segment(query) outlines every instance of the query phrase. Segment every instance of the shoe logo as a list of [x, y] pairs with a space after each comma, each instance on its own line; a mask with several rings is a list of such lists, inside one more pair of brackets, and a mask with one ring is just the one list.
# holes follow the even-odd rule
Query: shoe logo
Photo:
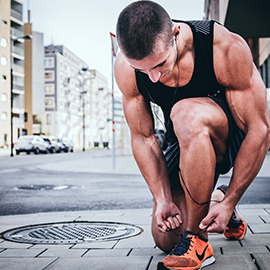
[[196, 254], [199, 260], [202, 261], [204, 258], [206, 250], [208, 246], [209, 245], [207, 245], [204, 250], [202, 254], [198, 254], [196, 250]]

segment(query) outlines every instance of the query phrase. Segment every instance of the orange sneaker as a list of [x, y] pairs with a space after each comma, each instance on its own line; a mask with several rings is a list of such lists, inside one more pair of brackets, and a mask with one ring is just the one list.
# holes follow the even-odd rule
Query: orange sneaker
[[203, 239], [197, 235], [190, 232], [186, 231], [182, 237], [181, 235], [181, 240], [169, 254], [162, 261], [157, 264], [157, 270], [165, 270], [170, 269], [185, 270], [183, 269], [192, 270], [197, 270], [214, 263], [215, 259], [213, 256], [213, 250], [211, 246], [207, 240]]
[[[246, 223], [242, 217], [240, 216], [236, 210], [235, 208], [227, 226], [226, 227], [224, 234], [225, 237], [229, 240], [240, 240], [244, 239], [245, 236], [247, 231], [247, 227]], [[226, 193], [228, 186], [226, 185], [222, 185], [218, 187], [217, 188], [225, 194], [227, 194]]]
[[234, 210], [233, 214], [225, 230], [224, 235], [228, 240], [240, 240], [244, 239], [245, 236], [247, 231], [247, 227], [246, 223], [243, 219], [237, 212], [238, 211]]

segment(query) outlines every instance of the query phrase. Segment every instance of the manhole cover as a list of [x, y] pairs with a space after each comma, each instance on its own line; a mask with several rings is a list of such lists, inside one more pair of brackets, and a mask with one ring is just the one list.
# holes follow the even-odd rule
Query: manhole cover
[[137, 235], [143, 232], [143, 231], [140, 227], [133, 225], [121, 223], [105, 222], [91, 222], [84, 221], [80, 222], [72, 222], [56, 223], [32, 225], [23, 227], [15, 228], [2, 233], [2, 237], [6, 240], [22, 243], [41, 244], [73, 244], [86, 242], [105, 241], [109, 241], [132, 237]]

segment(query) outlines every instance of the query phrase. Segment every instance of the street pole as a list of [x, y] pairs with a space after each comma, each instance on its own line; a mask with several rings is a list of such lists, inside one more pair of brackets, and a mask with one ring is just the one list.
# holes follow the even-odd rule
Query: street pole
[[85, 101], [84, 94], [82, 95], [83, 101], [83, 147], [82, 151], [85, 151]]
[[[14, 156], [13, 151], [13, 67], [11, 67], [11, 73], [10, 71], [11, 78], [11, 82], [10, 86], [11, 84], [10, 100], [11, 108], [10, 113], [11, 113], [10, 117], [11, 131], [11, 151], [10, 156], [12, 157]], [[12, 61], [13, 63], [13, 59], [12, 57]]]
[[11, 39], [10, 37], [11, 43], [11, 61], [10, 78], [10, 89], [11, 87], [10, 94], [10, 103], [11, 107], [10, 111], [10, 115], [11, 133], [11, 145], [10, 143], [11, 151], [10, 156], [12, 157], [14, 156], [13, 151], [13, 146], [14, 148], [13, 141], [13, 41], [14, 43], [13, 36], [13, 29], [11, 32]]
[[[14, 146], [13, 139], [13, 68], [14, 64], [13, 53], [14, 47], [13, 49], [14, 43], [15, 41], [19, 39], [32, 39], [32, 35], [29, 35], [29, 34], [22, 37], [18, 37], [14, 39], [13, 38], [13, 29], [11, 32], [10, 42], [11, 40], [11, 55], [10, 59], [11, 63], [10, 76], [10, 97], [10, 103], [11, 107], [10, 112], [11, 113], [10, 118], [11, 118], [10, 122], [11, 126], [11, 151], [10, 156], [12, 157], [14, 156], [13, 151]], [[21, 125], [21, 113], [20, 115], [20, 127]], [[20, 136], [22, 135], [20, 129]], [[20, 101], [20, 105], [21, 107], [21, 103]], [[20, 100], [21, 102], [21, 97]]]
[[113, 170], [115, 170], [115, 162], [116, 164], [115, 159], [115, 123], [114, 106], [114, 67], [113, 69], [114, 65], [114, 53], [112, 48], [112, 129], [113, 135], [112, 133], [113, 137]]

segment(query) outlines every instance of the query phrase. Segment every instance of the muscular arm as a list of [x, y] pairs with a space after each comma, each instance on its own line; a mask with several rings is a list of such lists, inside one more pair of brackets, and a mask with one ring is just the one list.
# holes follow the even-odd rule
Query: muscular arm
[[[270, 124], [266, 98], [266, 91], [265, 86], [257, 69], [253, 63], [250, 51], [245, 41], [237, 35], [231, 33], [220, 25], [215, 26], [214, 64], [215, 70], [218, 81], [226, 87], [226, 97], [233, 116], [238, 127], [247, 134], [241, 146], [235, 161], [232, 177], [225, 197], [221, 204], [216, 205], [216, 211], [220, 211], [220, 207], [227, 215], [223, 222], [227, 223], [234, 208], [239, 201], [246, 190], [255, 178], [261, 167], [269, 147], [270, 139]], [[209, 227], [208, 231], [221, 231], [224, 224], [218, 228], [214, 228], [217, 224], [213, 223], [213, 225]], [[212, 217], [210, 211], [208, 216], [203, 220], [203, 224], [209, 223]], [[212, 214], [215, 210], [213, 207]]]
[[[150, 104], [144, 100], [143, 96], [139, 92], [136, 85], [135, 72], [127, 63], [121, 54], [117, 58], [115, 65], [115, 77], [118, 85], [123, 94], [123, 105], [125, 116], [131, 132], [131, 140], [133, 155], [143, 176], [146, 181], [153, 196], [158, 209], [160, 209], [157, 219], [157, 223], [165, 232], [166, 226], [173, 227], [168, 223], [167, 218], [180, 211], [178, 209], [172, 202], [172, 198], [168, 176], [167, 168], [163, 154], [154, 134], [154, 124]], [[177, 218], [181, 219], [178, 215]]]

